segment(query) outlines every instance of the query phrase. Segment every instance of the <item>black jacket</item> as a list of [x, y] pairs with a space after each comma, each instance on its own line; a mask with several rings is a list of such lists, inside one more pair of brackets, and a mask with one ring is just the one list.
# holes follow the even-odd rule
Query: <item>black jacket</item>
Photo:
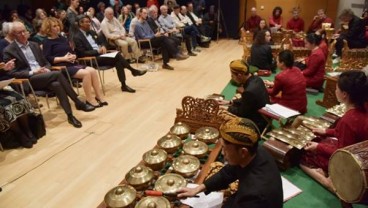
[[[79, 30], [74, 34], [73, 39], [73, 40], [75, 44], [75, 50], [78, 57], [94, 56], [98, 56], [99, 54], [98, 50], [94, 50], [83, 33]], [[90, 33], [92, 37], [98, 45], [102, 46], [106, 46], [106, 41], [94, 31], [92, 30], [91, 30], [87, 33]]]

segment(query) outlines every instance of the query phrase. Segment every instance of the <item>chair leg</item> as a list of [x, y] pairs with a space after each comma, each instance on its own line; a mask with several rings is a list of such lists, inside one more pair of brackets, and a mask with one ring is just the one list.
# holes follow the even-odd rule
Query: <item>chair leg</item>
[[[104, 82], [104, 80], [103, 82], [101, 76], [99, 72], [99, 67], [98, 63], [96, 59], [93, 59], [95, 63], [95, 65], [98, 71], [98, 75], [102, 90], [102, 91], [105, 96]], [[90, 59], [90, 63], [92, 67], [94, 66], [93, 63], [92, 59], [91, 61]]]
[[48, 109], [50, 109], [49, 103], [48, 100], [48, 95], [46, 93], [46, 101]]
[[[36, 102], [37, 102], [37, 100], [37, 97], [31, 84], [28, 79], [27, 82], [29, 86], [33, 96]], [[42, 115], [42, 112], [40, 106], [39, 107], [38, 102], [37, 105], [37, 107], [38, 109], [41, 115]], [[25, 94], [24, 91], [23, 85], [21, 85], [21, 89], [23, 94]]]
[[3, 152], [4, 150], [2, 145], [0, 141], [0, 151]]

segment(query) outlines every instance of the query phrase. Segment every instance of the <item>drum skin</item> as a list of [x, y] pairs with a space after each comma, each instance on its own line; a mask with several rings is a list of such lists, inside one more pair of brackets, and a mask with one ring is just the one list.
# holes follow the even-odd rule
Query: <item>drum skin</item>
[[368, 176], [368, 141], [364, 141], [338, 150], [332, 155], [329, 161], [329, 175], [336, 190], [338, 197], [344, 201], [350, 203], [359, 203], [368, 204], [368, 188], [367, 184]]

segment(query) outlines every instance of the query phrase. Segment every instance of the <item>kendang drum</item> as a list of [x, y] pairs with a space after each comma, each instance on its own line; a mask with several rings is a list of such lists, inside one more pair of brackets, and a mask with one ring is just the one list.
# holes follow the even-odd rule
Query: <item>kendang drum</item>
[[368, 177], [368, 141], [364, 141], [338, 150], [331, 156], [329, 163], [329, 174], [336, 191], [337, 196], [344, 201], [350, 203], [357, 203], [368, 204], [368, 187], [367, 183]]

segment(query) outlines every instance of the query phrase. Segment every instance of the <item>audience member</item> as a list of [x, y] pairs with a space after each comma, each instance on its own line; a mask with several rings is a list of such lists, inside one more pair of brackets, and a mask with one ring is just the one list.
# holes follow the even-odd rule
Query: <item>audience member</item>
[[69, 6], [66, 12], [67, 14], [67, 18], [69, 29], [68, 33], [69, 31], [70, 38], [72, 38], [72, 36], [77, 30], [76, 22], [78, 14], [79, 14], [78, 10], [79, 4], [79, 0], [70, 0], [69, 5]]
[[338, 119], [336, 126], [326, 129], [317, 128], [312, 130], [317, 137], [314, 141], [310, 142], [304, 147], [305, 151], [302, 157], [300, 165], [301, 169], [335, 194], [335, 190], [328, 175], [328, 165], [331, 155], [338, 149], [367, 140], [368, 136], [368, 111], [367, 107], [368, 97], [368, 83], [366, 75], [362, 71], [352, 70], [343, 72], [338, 79], [335, 93], [338, 101], [346, 105], [346, 111], [342, 118]]
[[[125, 68], [131, 71], [133, 76], [139, 76], [144, 75], [147, 71], [140, 71], [135, 69], [122, 57], [121, 53], [117, 53], [114, 58], [101, 57], [100, 55], [106, 53], [106, 41], [98, 36], [95, 31], [91, 30], [91, 19], [87, 16], [83, 15], [78, 18], [79, 31], [74, 35], [74, 40], [76, 47], [76, 52], [78, 57], [84, 57], [95, 56], [99, 65], [107, 65], [116, 67], [118, 77], [121, 84], [121, 91], [133, 93], [136, 91], [129, 87], [126, 83]], [[106, 101], [105, 103], [100, 100], [96, 100], [102, 103], [107, 105]]]
[[203, 21], [204, 31], [204, 36], [209, 37], [212, 39], [217, 39], [217, 33], [221, 33], [222, 32], [222, 28], [220, 23], [218, 26], [218, 17], [217, 12], [214, 5], [211, 5], [209, 8], [208, 12], [204, 14], [202, 21]]
[[[128, 37], [124, 27], [119, 22], [115, 16], [114, 18], [112, 7], [111, 9], [110, 7], [105, 9], [105, 17], [102, 22], [101, 24], [101, 28], [103, 33], [107, 39], [113, 41], [120, 49], [126, 59], [130, 59], [134, 60], [139, 58], [139, 62], [144, 62], [142, 58], [140, 58], [141, 54], [141, 52], [138, 47], [136, 40], [130, 37]], [[128, 47], [130, 47], [132, 51], [132, 56], [129, 52]]]
[[97, 12], [96, 16], [99, 21], [102, 22], [104, 18], [104, 12], [106, 7], [104, 2], [99, 2], [97, 5], [98, 12]]
[[90, 17], [91, 21], [91, 29], [97, 33], [98, 34], [100, 33], [101, 29], [101, 23], [98, 19], [98, 18], [95, 17], [95, 9], [93, 7], [89, 7], [86, 14]]
[[277, 58], [277, 67], [282, 71], [275, 76], [275, 80], [272, 82], [265, 80], [265, 83], [268, 88], [268, 92], [271, 97], [271, 102], [280, 104], [287, 107], [297, 111], [303, 114], [307, 112], [306, 82], [303, 75], [299, 69], [293, 66], [294, 62], [294, 56], [292, 52], [288, 50], [285, 50], [280, 52]]
[[11, 22], [4, 22], [2, 25], [2, 32], [4, 36], [4, 38], [0, 39], [0, 62], [2, 62], [4, 61], [3, 56], [3, 52], [6, 47], [11, 43], [14, 41], [14, 37], [12, 33], [11, 32], [13, 23]]
[[121, 10], [121, 14], [119, 15], [118, 19], [124, 27], [127, 32], [130, 33], [130, 30], [129, 30], [131, 22], [134, 17], [134, 14], [130, 13], [128, 8], [127, 6], [123, 6]]
[[255, 7], [252, 7], [251, 10], [251, 15], [246, 21], [244, 25], [244, 28], [246, 31], [255, 32], [256, 30], [259, 26], [260, 22], [262, 18], [258, 15], [257, 16], [257, 11]]
[[[70, 46], [69, 41], [65, 37], [59, 36], [62, 26], [61, 22], [57, 18], [50, 17], [43, 21], [42, 28], [45, 34], [49, 37], [43, 41], [43, 53], [50, 64], [57, 66], [65, 66], [69, 74], [72, 78], [81, 79], [83, 83], [82, 85], [84, 90], [86, 99], [86, 103], [94, 107], [101, 107], [97, 100], [104, 102], [104, 96], [101, 89], [99, 79], [96, 71], [94, 68], [82, 65], [77, 64], [76, 61], [77, 56], [74, 53], [74, 52]], [[91, 89], [93, 88], [96, 95], [93, 97]]]
[[[32, 21], [32, 24], [34, 28], [35, 28], [40, 25], [42, 24], [42, 22], [47, 16], [46, 12], [43, 9], [39, 8], [37, 10], [36, 8], [35, 17]], [[37, 33], [37, 30], [36, 31]]]
[[61, 105], [68, 117], [68, 122], [79, 129], [83, 125], [73, 116], [71, 107], [69, 103], [68, 96], [72, 99], [76, 105], [76, 109], [86, 111], [86, 112], [94, 110], [94, 107], [80, 101], [77, 94], [74, 91], [64, 76], [59, 71], [51, 71], [48, 69], [52, 66], [50, 64], [43, 55], [41, 50], [37, 43], [30, 42], [27, 39], [25, 26], [19, 22], [14, 22], [12, 28], [12, 33], [16, 40], [4, 49], [4, 60], [7, 61], [15, 59], [15, 68], [7, 73], [12, 77], [19, 78], [28, 78], [34, 90], [52, 90], [56, 95]]

